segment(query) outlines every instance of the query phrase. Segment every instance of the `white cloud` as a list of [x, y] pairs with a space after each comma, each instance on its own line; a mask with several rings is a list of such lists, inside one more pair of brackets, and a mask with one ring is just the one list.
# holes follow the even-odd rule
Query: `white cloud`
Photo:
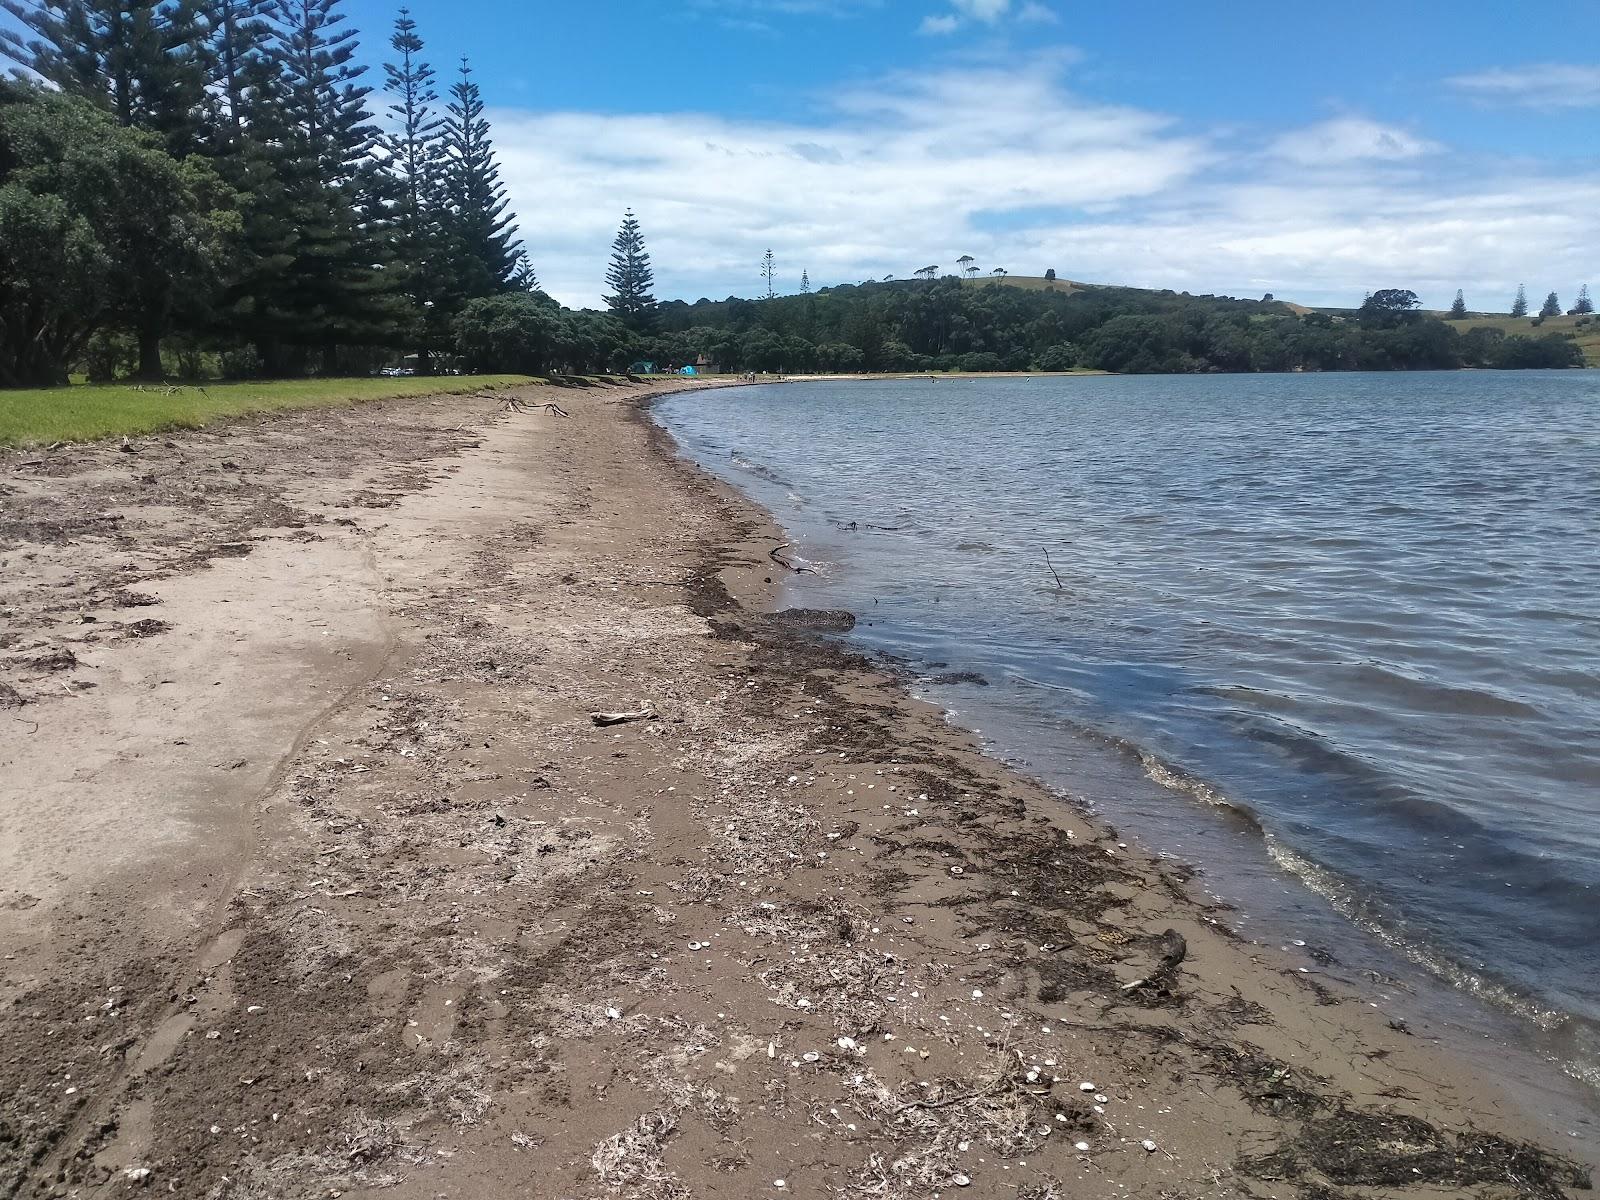
[[770, 244], [791, 291], [805, 268], [815, 284], [907, 275], [925, 263], [951, 264], [963, 252], [1021, 275], [1054, 267], [1063, 277], [1204, 292], [1274, 293], [1310, 303], [1356, 302], [1372, 287], [1409, 286], [1442, 305], [1462, 286], [1473, 304], [1497, 303], [1525, 278], [1532, 291], [1573, 289], [1594, 267], [1591, 248], [1600, 242], [1600, 175], [1570, 167], [1466, 161], [1412, 133], [1349, 116], [1290, 132], [1245, 137], [1185, 129], [1163, 113], [1089, 102], [1063, 85], [1058, 56], [893, 76], [877, 84], [836, 90], [815, 118], [778, 123], [699, 114], [498, 111], [492, 115], [505, 176], [531, 256], [546, 286], [567, 304], [597, 305], [610, 243], [623, 209], [631, 204], [643, 224], [663, 297], [750, 295], [760, 289], [759, 259]]
[[1331, 119], [1310, 127], [1289, 132], [1276, 139], [1270, 150], [1277, 156], [1306, 166], [1317, 167], [1364, 160], [1401, 161], [1432, 153], [1441, 147], [1397, 127], [1358, 117], [1346, 116]]
[[1008, 13], [1010, 6], [1010, 0], [951, 0], [952, 6], [957, 12], [974, 20], [990, 24], [995, 23]]
[[1496, 68], [1452, 78], [1447, 82], [1462, 93], [1485, 102], [1544, 109], [1582, 108], [1600, 106], [1600, 65], [1547, 63], [1508, 68]]
[[922, 34], [948, 35], [971, 23], [994, 28], [1012, 16], [1018, 23], [1039, 24], [1056, 23], [1059, 19], [1056, 13], [1038, 0], [1026, 0], [1013, 10], [1012, 0], [949, 0], [949, 11], [924, 16], [918, 28]]

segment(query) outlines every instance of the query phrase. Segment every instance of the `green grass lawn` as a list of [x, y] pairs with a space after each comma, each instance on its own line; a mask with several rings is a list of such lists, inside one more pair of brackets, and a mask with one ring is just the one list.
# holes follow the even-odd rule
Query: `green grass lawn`
[[1474, 327], [1500, 328], [1506, 335], [1519, 334], [1536, 338], [1551, 333], [1565, 333], [1572, 334], [1583, 353], [1587, 367], [1600, 367], [1600, 323], [1593, 321], [1579, 329], [1576, 324], [1579, 318], [1565, 315], [1545, 318], [1539, 326], [1533, 326], [1530, 318], [1514, 318], [1507, 315], [1469, 315], [1465, 320], [1451, 323], [1461, 334]]
[[0, 445], [48, 444], [60, 441], [84, 441], [108, 436], [137, 434], [172, 428], [198, 428], [218, 419], [246, 414], [341, 405], [396, 397], [435, 394], [456, 394], [535, 382], [530, 377], [513, 374], [461, 377], [338, 378], [207, 384], [168, 389], [162, 385], [78, 385], [49, 389], [0, 390]]

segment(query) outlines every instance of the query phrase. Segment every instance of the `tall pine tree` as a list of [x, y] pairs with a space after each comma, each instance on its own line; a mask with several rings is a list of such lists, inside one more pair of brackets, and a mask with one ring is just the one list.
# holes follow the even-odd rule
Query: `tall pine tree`
[[649, 329], [653, 323], [656, 300], [652, 294], [653, 272], [639, 224], [630, 208], [626, 213], [614, 241], [611, 263], [605, 278], [611, 293], [603, 297], [609, 309], [631, 329], [641, 331]]
[[203, 100], [204, 76], [196, 11], [189, 0], [0, 0], [0, 6], [20, 23], [26, 33], [0, 29], [0, 52], [65, 92], [85, 97], [108, 110], [119, 125], [160, 134], [172, 152], [181, 156], [192, 149]]
[[435, 354], [445, 344], [448, 334], [450, 275], [455, 266], [450, 249], [446, 171], [444, 123], [433, 107], [438, 99], [433, 68], [420, 57], [425, 46], [407, 9], [401, 8], [389, 43], [399, 60], [385, 64], [386, 89], [393, 101], [388, 108], [394, 122], [382, 142], [387, 165], [396, 182], [394, 233], [395, 269], [399, 285], [411, 303], [420, 372], [432, 373]]
[[1511, 316], [1515, 318], [1526, 317], [1528, 309], [1528, 305], [1526, 296], [1525, 285], [1519, 284], [1510, 312]]
[[446, 191], [453, 214], [453, 236], [459, 256], [457, 290], [464, 297], [484, 296], [513, 289], [523, 260], [492, 142], [480, 90], [472, 80], [469, 62], [463, 57], [458, 81], [453, 85], [444, 125], [446, 156]]
[[267, 51], [273, 32], [267, 13], [273, 0], [208, 0], [201, 9], [205, 25], [201, 46], [207, 81], [209, 152], [218, 156], [241, 153], [249, 135], [253, 112], [272, 100], [273, 69]]
[[1463, 291], [1459, 288], [1448, 312], [1448, 320], [1464, 320], [1468, 312], [1465, 305]]
[[323, 370], [336, 369], [339, 344], [370, 345], [396, 340], [403, 318], [391, 274], [384, 270], [387, 255], [387, 179], [371, 155], [378, 133], [365, 102], [371, 89], [358, 82], [367, 68], [355, 63], [355, 30], [344, 28], [338, 0], [273, 0], [274, 34], [267, 50], [278, 75], [273, 103], [258, 115], [273, 153], [274, 181], [252, 211], [259, 268], [246, 283], [243, 320], [269, 373], [276, 374], [304, 366], [308, 349], [320, 349]]
[[1594, 312], [1594, 305], [1590, 297], [1588, 285], [1584, 284], [1580, 286], [1574, 310], [1575, 314], [1588, 315]]

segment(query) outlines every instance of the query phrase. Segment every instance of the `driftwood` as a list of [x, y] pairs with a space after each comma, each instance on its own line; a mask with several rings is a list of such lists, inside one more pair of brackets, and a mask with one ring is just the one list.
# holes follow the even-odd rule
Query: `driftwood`
[[[548, 413], [564, 417], [570, 416], [569, 412], [554, 402], [547, 402], [542, 405], [532, 404], [515, 397], [500, 398], [502, 410], [521, 414], [536, 411], [541, 408]], [[476, 394], [479, 398], [492, 399], [497, 397], [480, 394]]]
[[769, 551], [769, 557], [777, 564], [794, 573], [817, 573], [813, 568], [795, 565], [783, 556], [781, 552], [789, 548], [790, 543], [785, 543]]
[[1054, 578], [1058, 590], [1064, 590], [1064, 585], [1059, 575], [1056, 571], [1050, 558], [1048, 549], [1046, 547], [1044, 554], [1047, 564]]
[[648, 703], [641, 708], [633, 711], [595, 712], [591, 714], [591, 719], [596, 726], [604, 727], [639, 720], [654, 719], [657, 715], [652, 705]]

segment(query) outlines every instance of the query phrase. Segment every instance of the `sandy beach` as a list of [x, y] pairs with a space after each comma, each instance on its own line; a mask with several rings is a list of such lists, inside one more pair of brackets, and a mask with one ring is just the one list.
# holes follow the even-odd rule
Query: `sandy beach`
[[646, 411], [663, 386], [522, 389], [514, 409], [496, 397], [434, 397], [223, 423], [206, 430], [0, 456], [0, 1197], [163, 1195], [200, 1198], [1001, 1197], [1562, 1197], [1588, 1192], [1578, 1148], [1525, 1120], [1498, 1085], [1380, 1008], [1241, 938], [1174, 864], [1159, 861], [990, 758], [886, 670], [816, 636], [849, 625], [847, 613], [776, 612], [783, 536], [762, 511], [683, 461]]

